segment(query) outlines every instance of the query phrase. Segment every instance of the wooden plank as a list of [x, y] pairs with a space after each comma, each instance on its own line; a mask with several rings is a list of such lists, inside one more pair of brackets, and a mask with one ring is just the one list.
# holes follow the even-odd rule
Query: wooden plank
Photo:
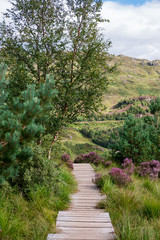
[[72, 198], [71, 203], [74, 199], [75, 202], [76, 200], [83, 201], [93, 201], [91, 200], [95, 201], [93, 200], [100, 201], [105, 200], [101, 197], [94, 196], [90, 197], [86, 197], [84, 194], [84, 196], [80, 195], [82, 196], [78, 195], [80, 196], [76, 196]]
[[[99, 216], [103, 217], [110, 218], [109, 213], [107, 212], [100, 212], [99, 209], [96, 213], [94, 212], [92, 213], [96, 215], [94, 216]], [[69, 216], [67, 215], [71, 216], [77, 214], [77, 213], [69, 211], [59, 211], [58, 217], [59, 216], [64, 216], [66, 215]], [[91, 213], [86, 213], [85, 212], [85, 216], [90, 216]], [[80, 214], [84, 214], [84, 213], [79, 212], [78, 215]]]
[[88, 199], [90, 200], [86, 199], [85, 200], [83, 199], [78, 199], [76, 200], [71, 202], [71, 206], [77, 205], [78, 204], [83, 205], [87, 204], [85, 205], [90, 205], [88, 204], [95, 206], [93, 205], [97, 205], [100, 201], [101, 200], [93, 199]]
[[58, 214], [58, 217], [56, 218], [61, 217], [69, 217], [76, 216], [74, 217], [79, 216], [80, 216], [88, 218], [90, 217], [99, 218], [110, 219], [110, 217], [102, 214], [104, 213], [102, 212], [97, 211], [87, 212], [87, 213], [84, 211], [78, 211], [80, 212], [74, 211], [69, 211], [67, 212], [65, 213], [67, 214]]
[[86, 231], [82, 231], [81, 234], [77, 234], [77, 232], [72, 233], [68, 234], [52, 234], [48, 236], [47, 240], [115, 240], [115, 235], [111, 233], [99, 233], [99, 232], [95, 234], [94, 234], [91, 232]]
[[75, 206], [75, 208], [79, 207], [83, 207], [88, 208], [89, 207], [93, 207], [93, 208], [97, 206], [98, 203], [96, 202], [97, 203], [93, 202], [88, 202], [90, 203], [83, 202], [79, 202], [75, 203], [75, 202], [71, 204], [70, 207], [74, 208]]
[[49, 236], [48, 234], [47, 240], [115, 240], [115, 237], [111, 235], [108, 234], [108, 236], [98, 236], [97, 238], [93, 237], [95, 238], [87, 236], [87, 238], [84, 238], [80, 236], [79, 238], [79, 236], [77, 237], [73, 235], [74, 236], [70, 235], [70, 236], [63, 234], [50, 234]]
[[109, 221], [108, 223], [104, 222], [84, 222], [76, 221], [78, 222], [72, 221], [58, 221], [56, 226], [58, 227], [56, 228], [60, 228], [62, 229], [67, 227], [70, 228], [85, 228], [83, 229], [88, 228], [112, 228], [112, 232], [113, 230], [112, 225]]
[[79, 222], [87, 223], [91, 222], [89, 223], [111, 223], [110, 219], [100, 218], [95, 218], [89, 217], [91, 218], [85, 218], [85, 220], [83, 216], [83, 218], [81, 217], [75, 216], [77, 217], [64, 217], [60, 218], [57, 220], [57, 224], [60, 222], [76, 222], [80, 223]]
[[[82, 191], [82, 188], [80, 191], [78, 188], [78, 192], [73, 196], [82, 195], [83, 195], [86, 194], [86, 195], [84, 196], [93, 196], [91, 195], [97, 196], [101, 196], [100, 192], [98, 190], [94, 189], [92, 189], [92, 192], [90, 188], [90, 194], [87, 194], [86, 193], [86, 190]], [[88, 189], [87, 190], [88, 192]]]
[[70, 232], [78, 234], [76, 233], [80, 232], [84, 234], [85, 233], [94, 235], [92, 234], [95, 234], [96, 235], [100, 233], [104, 235], [106, 235], [111, 232], [113, 232], [113, 227], [112, 229], [110, 228], [100, 228], [98, 232], [97, 228], [94, 228], [90, 227], [83, 229], [85, 228], [71, 228], [67, 227], [69, 228], [65, 227], [67, 228], [63, 227], [65, 228], [60, 228], [63, 229], [63, 233], [70, 234]]
[[101, 195], [99, 190], [92, 180], [95, 176], [95, 173], [93, 169], [90, 164], [74, 164], [74, 169], [73, 174], [75, 174], [78, 185], [78, 190], [72, 197], [70, 208], [66, 211], [60, 211], [57, 218], [57, 234], [48, 234], [47, 240], [90, 240], [115, 240], [116, 238], [109, 214], [100, 209], [97, 209], [96, 206], [98, 202], [104, 199], [104, 196]]

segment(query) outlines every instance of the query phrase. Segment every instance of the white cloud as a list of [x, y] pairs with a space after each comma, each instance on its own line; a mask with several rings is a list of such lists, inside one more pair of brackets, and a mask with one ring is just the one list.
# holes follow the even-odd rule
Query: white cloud
[[8, 9], [12, 6], [11, 5], [8, 0], [0, 0], [0, 21], [1, 21], [3, 17], [2, 18], [3, 14], [2, 13], [6, 12], [7, 7]]
[[[122, 54], [127, 55], [133, 57], [151, 59], [160, 59], [160, 0], [152, 0], [154, 1], [149, 1], [141, 5], [136, 6], [132, 5], [123, 5], [116, 2], [108, 1], [104, 2], [102, 12], [103, 17], [110, 20], [110, 23], [104, 23], [103, 25], [105, 38], [107, 39], [109, 38], [112, 42], [112, 48], [110, 48], [110, 53], [117, 54], [115, 55]], [[0, 0], [0, 22], [2, 19], [2, 12], [6, 12], [6, 8], [10, 8], [11, 5], [8, 0]]]
[[110, 23], [103, 23], [104, 32], [104, 36], [108, 39], [109, 38], [112, 42], [112, 47], [110, 50], [111, 53], [116, 54], [122, 54], [134, 57], [140, 58], [144, 58], [152, 60], [153, 59], [160, 59], [160, 1], [153, 1], [147, 2], [142, 5], [138, 6], [130, 5], [122, 5], [118, 3], [109, 1], [103, 3], [102, 16], [110, 20]]

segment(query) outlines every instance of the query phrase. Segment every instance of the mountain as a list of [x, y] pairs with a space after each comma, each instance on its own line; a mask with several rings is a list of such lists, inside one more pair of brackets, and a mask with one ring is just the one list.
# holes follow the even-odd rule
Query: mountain
[[160, 96], [160, 60], [151, 61], [144, 59], [139, 59], [122, 55], [114, 56], [109, 65], [117, 64], [118, 73], [111, 77], [111, 81], [109, 85], [108, 91], [104, 97], [104, 101], [103, 102], [107, 109], [107, 112], [111, 112], [114, 107], [118, 102], [122, 102], [124, 100], [132, 99], [136, 99], [137, 97], [144, 96], [144, 98], [149, 99], [155, 96]]

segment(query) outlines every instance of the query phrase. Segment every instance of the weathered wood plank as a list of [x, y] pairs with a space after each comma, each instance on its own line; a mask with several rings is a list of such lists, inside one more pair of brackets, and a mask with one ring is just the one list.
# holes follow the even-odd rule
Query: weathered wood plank
[[[60, 218], [57, 222], [57, 224], [60, 222], [73, 222], [77, 223], [75, 222], [80, 223], [80, 222], [85, 223], [111, 223], [110, 219], [100, 218], [92, 218], [94, 217], [90, 218], [85, 218], [85, 221], [83, 216], [83, 219], [81, 216], [81, 218], [79, 217], [62, 217], [64, 218]], [[78, 221], [77, 219], [78, 218]]]
[[[83, 212], [80, 212], [76, 213], [72, 211], [73, 212], [69, 211], [59, 211], [58, 217], [59, 216], [70, 216], [78, 214], [79, 215], [84, 214]], [[110, 218], [109, 213], [107, 212], [101, 212], [98, 210], [95, 212], [93, 212], [93, 215], [99, 217]], [[87, 217], [91, 215], [91, 213], [86, 213], [85, 212], [85, 216], [87, 216]]]
[[109, 223], [103, 222], [93, 222], [87, 221], [89, 222], [71, 221], [58, 221], [56, 225], [58, 229], [59, 228], [61, 227], [62, 229], [67, 227], [68, 228], [112, 228], [112, 232], [113, 230], [112, 225], [109, 221]]
[[49, 234], [48, 238], [46, 239], [49, 240], [115, 240], [115, 234], [109, 233], [105, 234], [101, 233], [96, 233], [96, 234], [89, 231], [81, 231], [80, 235], [79, 233], [78, 235], [77, 232], [68, 234], [63, 234], [65, 233], [59, 234]]
[[93, 183], [92, 179], [95, 175], [94, 171], [90, 164], [74, 164], [74, 169], [73, 173], [76, 177], [78, 184], [78, 190], [72, 197], [70, 208], [66, 211], [60, 211], [57, 218], [57, 234], [48, 234], [47, 240], [107, 240], [115, 240], [116, 238], [109, 214], [100, 209], [96, 208], [98, 202], [104, 199], [104, 196], [101, 195], [97, 186]]

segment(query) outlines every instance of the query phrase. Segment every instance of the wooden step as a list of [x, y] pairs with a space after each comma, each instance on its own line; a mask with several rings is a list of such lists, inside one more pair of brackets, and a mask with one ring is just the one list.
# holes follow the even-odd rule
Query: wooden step
[[57, 230], [56, 234], [48, 234], [47, 240], [106, 240], [115, 240], [116, 238], [109, 214], [105, 212], [101, 209], [96, 208], [98, 202], [104, 200], [104, 196], [100, 194], [99, 190], [92, 180], [95, 176], [95, 173], [93, 169], [90, 164], [74, 164], [74, 169], [73, 173], [75, 176], [78, 183], [78, 191], [72, 195], [71, 200], [70, 208], [66, 211], [60, 211], [58, 215], [56, 224]]
[[80, 232], [82, 233], [78, 234], [77, 232], [71, 232], [66, 234], [62, 233], [64, 234], [49, 234], [47, 238], [47, 240], [113, 240], [117, 239], [114, 237], [116, 237], [114, 233], [108, 233], [100, 232], [102, 233], [93, 232], [91, 229], [86, 231], [84, 230]]

